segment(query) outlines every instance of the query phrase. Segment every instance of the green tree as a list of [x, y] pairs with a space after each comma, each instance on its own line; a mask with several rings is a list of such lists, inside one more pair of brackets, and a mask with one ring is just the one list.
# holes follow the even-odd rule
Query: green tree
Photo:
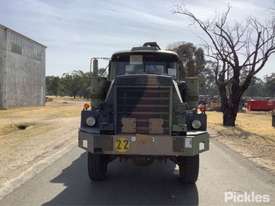
[[79, 85], [80, 87], [77, 93], [79, 97], [80, 96], [85, 98], [89, 98], [90, 94], [89, 96], [89, 89], [88, 89], [90, 85], [90, 74], [88, 73], [86, 73], [80, 70], [76, 70], [78, 71], [74, 71], [73, 74], [77, 76], [79, 81]]
[[263, 97], [267, 95], [266, 91], [265, 90], [265, 82], [261, 79], [257, 77], [253, 77], [251, 80], [251, 82], [248, 88], [244, 94], [244, 96], [255, 97]]
[[271, 97], [275, 97], [275, 73], [274, 73], [270, 75], [265, 77], [265, 88], [267, 96]]
[[46, 91], [47, 95], [53, 95], [57, 96], [59, 95], [60, 83], [60, 78], [57, 76], [47, 76], [46, 79]]
[[70, 73], [65, 73], [63, 74], [61, 79], [61, 83], [63, 86], [63, 93], [66, 95], [71, 96], [75, 98], [78, 94], [80, 89], [81, 89], [81, 83], [80, 85], [81, 79], [78, 74], [73, 72], [74, 73], [68, 74]]
[[209, 80], [205, 77], [212, 77], [212, 74], [210, 70], [204, 70], [205, 68], [206, 63], [203, 49], [199, 47], [198, 49], [193, 43], [187, 42], [177, 42], [168, 46], [168, 49], [174, 51], [178, 54], [180, 59], [183, 64], [185, 72], [189, 74], [199, 74], [200, 88], [199, 87], [200, 93], [201, 94], [208, 94], [208, 92], [206, 86], [206, 81]]
[[219, 92], [218, 91], [217, 85], [215, 83], [215, 74], [213, 71], [215, 70], [213, 69], [216, 65], [215, 62], [209, 61], [207, 61], [203, 70], [199, 73], [200, 81], [200, 85], [199, 90], [200, 88], [200, 94], [204, 95], [208, 95], [213, 96], [218, 95]]
[[195, 72], [200, 73], [204, 68], [206, 62], [205, 61], [204, 52], [202, 48], [197, 48], [193, 43], [187, 42], [177, 42], [168, 46], [168, 49], [175, 52], [179, 55], [180, 60], [182, 61], [183, 65], [186, 69], [187, 73], [191, 73]]

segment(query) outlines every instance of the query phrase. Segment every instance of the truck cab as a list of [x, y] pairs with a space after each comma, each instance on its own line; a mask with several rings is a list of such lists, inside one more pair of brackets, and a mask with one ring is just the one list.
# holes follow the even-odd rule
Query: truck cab
[[79, 131], [79, 146], [87, 151], [88, 157], [88, 172], [91, 179], [95, 181], [106, 179], [108, 163], [118, 158], [130, 160], [139, 165], [148, 165], [157, 159], [166, 161], [168, 159], [179, 165], [180, 180], [185, 183], [195, 183], [198, 177], [199, 165], [199, 154], [209, 149], [209, 136], [206, 130], [206, 114], [202, 108], [200, 112], [197, 107], [198, 95], [198, 76], [196, 71], [186, 71], [176, 52], [162, 50], [155, 42], [149, 42], [140, 47], [135, 47], [128, 51], [116, 52], [112, 56], [108, 66], [108, 77], [100, 77], [94, 72], [91, 82], [91, 105], [94, 105], [89, 109], [85, 108], [81, 114], [81, 123]]

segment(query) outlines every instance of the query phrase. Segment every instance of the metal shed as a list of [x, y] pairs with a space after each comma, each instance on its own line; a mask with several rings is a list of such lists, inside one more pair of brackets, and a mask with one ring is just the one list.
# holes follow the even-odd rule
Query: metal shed
[[2, 25], [0, 25], [0, 108], [4, 108], [24, 106], [37, 106], [44, 105], [45, 101], [45, 58], [46, 46], [43, 45], [13, 30]]

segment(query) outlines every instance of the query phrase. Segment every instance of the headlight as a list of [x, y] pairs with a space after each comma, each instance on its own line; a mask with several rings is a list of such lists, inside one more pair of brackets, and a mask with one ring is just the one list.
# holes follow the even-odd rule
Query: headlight
[[96, 123], [96, 119], [93, 117], [88, 117], [86, 120], [86, 124], [91, 127], [93, 127]]
[[192, 123], [192, 127], [195, 129], [199, 129], [202, 125], [201, 121], [199, 120], [193, 120]]

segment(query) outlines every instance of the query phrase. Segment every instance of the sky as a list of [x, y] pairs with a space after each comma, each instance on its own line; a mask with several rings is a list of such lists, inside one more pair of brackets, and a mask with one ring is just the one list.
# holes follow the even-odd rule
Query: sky
[[[253, 16], [264, 21], [272, 14], [271, 8], [275, 8], [275, 0], [195, 0], [85, 0], [8, 0], [0, 0], [0, 23], [41, 43], [47, 46], [46, 55], [46, 75], [58, 75], [80, 69], [85, 71], [89, 71], [89, 58], [95, 56], [104, 56], [109, 57], [116, 51], [129, 49], [134, 46], [138, 46], [147, 41], [156, 41], [164, 50], [169, 44], [180, 41], [192, 42], [199, 47], [202, 43], [202, 38], [206, 38], [199, 28], [194, 25], [187, 17], [175, 14], [176, 5], [183, 4], [191, 11], [201, 19], [206, 20], [222, 12], [226, 9], [228, 4], [232, 7], [230, 15], [236, 20], [242, 22], [249, 16]], [[260, 78], [275, 71], [275, 53], [264, 68], [258, 75]]]

